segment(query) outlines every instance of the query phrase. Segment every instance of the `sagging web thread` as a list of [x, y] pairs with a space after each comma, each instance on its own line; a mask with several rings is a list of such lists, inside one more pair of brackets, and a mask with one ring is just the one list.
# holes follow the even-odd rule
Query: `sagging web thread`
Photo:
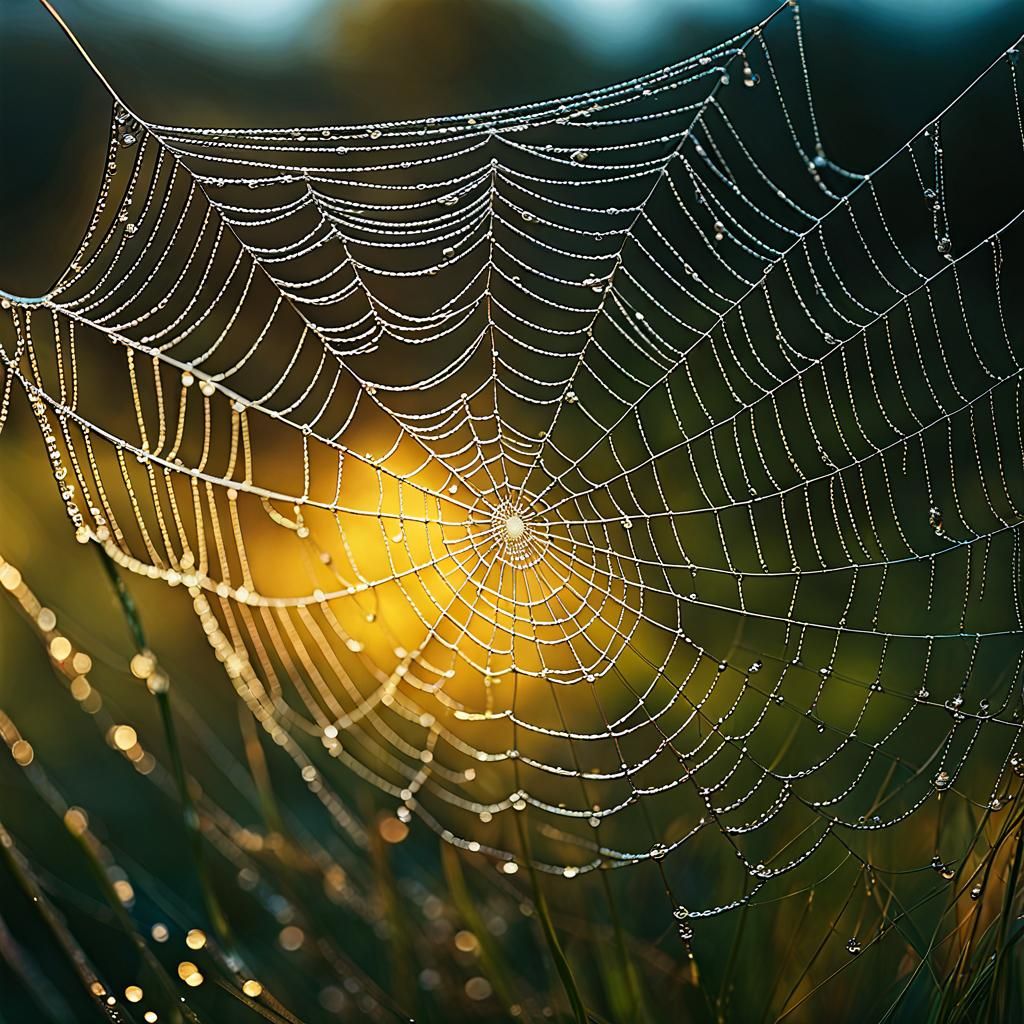
[[[611, 88], [490, 113], [356, 127], [221, 130], [150, 125], [116, 102], [101, 191], [79, 251], [54, 289], [39, 300], [4, 299], [13, 330], [3, 338], [5, 417], [15, 382], [30, 400], [79, 541], [100, 544], [122, 568], [187, 589], [202, 629], [239, 696], [341, 824], [346, 812], [329, 784], [332, 758], [368, 781], [451, 843], [490, 855], [509, 874], [523, 861], [564, 877], [655, 861], [687, 941], [696, 919], [809, 886], [839, 858], [884, 871], [867, 850], [873, 833], [900, 825], [938, 794], [996, 810], [1021, 759], [1021, 345], [1004, 310], [1005, 261], [1022, 212], [972, 239], [955, 237], [941, 131], [971, 90], [872, 173], [853, 173], [828, 158], [814, 112], [797, 5], [789, 2], [756, 27], [684, 62]], [[1016, 48], [981, 76], [1007, 78], [1006, 151], [1021, 156]], [[717, 859], [724, 901], [670, 867], [704, 851]], [[516, 843], [509, 817], [526, 820], [531, 853]], [[972, 772], [980, 745], [996, 766]]]

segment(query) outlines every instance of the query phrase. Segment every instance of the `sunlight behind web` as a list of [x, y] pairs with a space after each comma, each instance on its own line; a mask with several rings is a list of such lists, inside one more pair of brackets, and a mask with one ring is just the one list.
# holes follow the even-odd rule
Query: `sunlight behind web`
[[[6, 298], [4, 414], [15, 384], [31, 402], [75, 534], [129, 570], [187, 591], [200, 626], [240, 698], [330, 810], [329, 764], [340, 762], [451, 842], [513, 871], [527, 854], [509, 820], [525, 813], [536, 867], [566, 877], [653, 861], [659, 867], [685, 943], [697, 919], [806, 887], [848, 858], [873, 872], [872, 833], [902, 827], [926, 802], [953, 795], [988, 809], [1020, 760], [1020, 343], [1011, 330], [1006, 283], [1023, 211], [972, 232], [959, 227], [943, 131], [963, 97], [873, 172], [834, 164], [816, 118], [797, 5], [788, 3], [754, 28], [674, 66], [578, 96], [485, 113], [363, 126], [213, 130], [148, 124], [116, 102], [103, 183], [89, 230], [61, 281], [37, 302]], [[1002, 76], [1006, 159], [1022, 158], [1016, 47], [982, 77]], [[947, 868], [940, 854], [911, 844], [893, 854], [893, 869]], [[688, 854], [718, 858], [714, 890], [680, 869]]]

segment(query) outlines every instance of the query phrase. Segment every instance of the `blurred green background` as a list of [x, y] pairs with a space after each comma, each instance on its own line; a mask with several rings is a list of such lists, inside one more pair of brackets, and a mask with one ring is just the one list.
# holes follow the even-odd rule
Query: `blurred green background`
[[[767, 14], [771, 5], [735, 0], [197, 0], [67, 0], [58, 7], [119, 94], [153, 123], [251, 126], [357, 122], [456, 112], [524, 102], [624, 78], [702, 49]], [[991, 0], [807, 0], [802, 6], [819, 115], [827, 127], [830, 157], [848, 167], [871, 168], [953, 97], [1023, 29], [1020, 3]], [[35, 0], [4, 0], [0, 15], [0, 288], [21, 295], [40, 295], [61, 272], [91, 210], [107, 137], [108, 98], [46, 13]], [[139, 906], [140, 919], [161, 916], [173, 905], [183, 918], [201, 917], [198, 883], [183, 868], [189, 857], [172, 792], [156, 798], [148, 781], [125, 774], [122, 758], [95, 741], [96, 722], [73, 713], [35, 636], [6, 603], [0, 606], [0, 707], [41, 740], [40, 754], [72, 802], [87, 803], [117, 840], [130, 832], [134, 877], [149, 876], [162, 899]], [[429, 947], [450, 948], [468, 913], [446, 884], [432, 837], [420, 835], [397, 851], [394, 865], [378, 850], [351, 850], [319, 835], [317, 810], [304, 788], [282, 772], [279, 796], [298, 830], [306, 825], [350, 873], [355, 892], [377, 894], [370, 908], [342, 906], [323, 929], [388, 991], [423, 1003], [422, 1020], [508, 1019], [504, 1010], [472, 995], [463, 983], [481, 956], [479, 941], [426, 965], [402, 931], [402, 900], [416, 900]], [[14, 562], [67, 631], [84, 642], [104, 674], [110, 720], [157, 724], [150, 699], [124, 672], [128, 638], [100, 565], [73, 543], [41, 460], [33, 423], [22, 414], [0, 435], [0, 554]], [[183, 603], [168, 601], [162, 588], [132, 580], [153, 642], [202, 714], [187, 729], [207, 739], [188, 751], [189, 763], [243, 819], [259, 801], [250, 784], [231, 777], [244, 760], [233, 699]], [[52, 841], [37, 797], [7, 770], [0, 777], [0, 817], [27, 838], [27, 852], [73, 921], [103, 946], [111, 974], [137, 957], [94, 894], [65, 836]], [[23, 947], [50, 980], [32, 997], [7, 965], [0, 969], [0, 1021], [87, 1020], [90, 1009], [7, 872], [0, 883], [0, 915], [17, 927]], [[286, 941], [241, 900], [232, 910], [253, 949], [272, 947], [264, 975], [301, 1019], [395, 1019], [344, 983], [297, 985]], [[470, 878], [485, 927], [524, 985], [539, 1019], [563, 1001], [518, 889], [486, 887]], [[594, 959], [582, 897], [570, 896], [555, 909], [579, 974], [594, 983], [615, 969]], [[875, 972], [887, 985], [898, 964], [865, 960], [843, 996], [829, 1001], [839, 1019], [862, 1019]], [[746, 953], [737, 977], [755, 993], [771, 985], [780, 955], [765, 927], [760, 957]], [[667, 991], [675, 992], [683, 969], [637, 932], [634, 951], [647, 981], [664, 977]], [[697, 1019], [707, 1009], [691, 984], [685, 1002], [660, 1002], [652, 1021]], [[730, 963], [729, 946], [705, 951], [710, 978]], [[376, 812], [371, 797], [354, 785], [349, 797], [368, 822]], [[291, 920], [270, 895], [261, 895], [266, 915], [286, 930]], [[654, 936], [673, 930], [662, 901], [647, 931]], [[631, 909], [641, 916], [653, 890], [637, 887]], [[235, 1020], [219, 1003], [208, 1020]], [[436, 886], [436, 908], [416, 886]], [[757, 1019], [742, 1008], [732, 1020]], [[1006, 185], [999, 168], [984, 171]]]

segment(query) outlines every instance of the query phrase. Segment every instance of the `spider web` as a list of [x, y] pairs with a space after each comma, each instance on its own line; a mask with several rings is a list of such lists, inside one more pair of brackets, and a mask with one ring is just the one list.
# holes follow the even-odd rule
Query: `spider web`
[[[346, 814], [329, 781], [339, 761], [453, 844], [489, 855], [509, 875], [523, 863], [567, 877], [654, 861], [687, 942], [695, 919], [801, 890], [850, 859], [872, 870], [949, 869], [919, 843], [887, 846], [889, 866], [871, 843], [938, 798], [996, 811], [1021, 757], [1021, 344], [1005, 306], [1006, 263], [1022, 210], [989, 227], [957, 222], [943, 126], [1001, 75], [1002, 158], [1021, 158], [1016, 48], [1001, 56], [968, 91], [872, 173], [855, 173], [830, 160], [818, 130], [796, 4], [787, 3], [754, 28], [670, 68], [578, 96], [487, 113], [354, 127], [228, 130], [150, 125], [116, 101], [100, 195], [81, 247], [54, 290], [37, 300], [6, 297], [4, 417], [15, 381], [31, 401], [77, 539], [100, 544], [122, 568], [187, 590], [202, 630], [239, 696], [335, 817]], [[683, 869], [690, 863], [713, 863], [715, 886]], [[145, 671], [154, 687], [164, 680], [155, 658]]]

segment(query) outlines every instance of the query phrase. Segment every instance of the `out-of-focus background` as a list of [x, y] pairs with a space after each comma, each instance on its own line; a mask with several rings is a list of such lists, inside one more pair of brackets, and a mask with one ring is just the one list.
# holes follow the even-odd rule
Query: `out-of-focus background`
[[[159, 124], [246, 126], [345, 124], [492, 108], [587, 89], [669, 63], [731, 35], [769, 12], [772, 3], [739, 0], [58, 0], [56, 6], [125, 103], [147, 120]], [[1024, 30], [1019, 2], [996, 0], [804, 0], [802, 12], [817, 105], [832, 159], [846, 167], [871, 169], [954, 97]], [[0, 290], [38, 296], [59, 276], [81, 234], [96, 194], [108, 137], [109, 97], [37, 0], [2, 0], [0, 27]], [[507, 1019], [491, 994], [490, 943], [517, 962], [513, 974], [529, 983], [537, 1020], [563, 1004], [556, 973], [538, 960], [536, 938], [516, 915], [520, 891], [509, 887], [480, 897], [478, 925], [491, 935], [481, 946], [451, 878], [432, 895], [394, 884], [383, 846], [366, 854], [369, 867], [355, 888], [378, 893], [379, 905], [351, 914], [358, 924], [331, 937], [372, 975], [375, 940], [387, 962], [377, 978], [384, 988], [420, 1006], [423, 1020]], [[107, 819], [110, 839], [134, 827], [132, 875], [151, 880], [166, 906], [190, 913], [201, 904], [195, 878], [167, 887], [189, 855], [178, 829], [173, 791], [154, 809], [149, 788], [124, 782], [121, 762], [96, 743], [94, 722], [69, 715], [38, 639], [7, 603], [0, 605], [0, 708], [46, 741], [47, 762], [70, 792]], [[74, 543], [56, 497], [34, 425], [22, 409], [0, 436], [0, 554], [15, 564], [68, 631], [90, 641], [97, 664], [123, 662], [127, 635], [98, 560]], [[242, 763], [234, 700], [182, 601], [172, 602], [158, 585], [132, 580], [156, 649], [166, 655], [201, 714], [188, 728], [208, 737], [200, 761], [229, 733], [222, 764]], [[34, 1001], [10, 965], [21, 953], [41, 976], [51, 973], [52, 939], [26, 909], [8, 871], [0, 885], [0, 1022], [84, 1019], [71, 975], [56, 965]], [[61, 873], [73, 871], [74, 851], [38, 838], [24, 853], [42, 865], [41, 883], [64, 898], [74, 921], [102, 939], [118, 922]], [[287, 990], [300, 1019], [389, 1019], [359, 985], [317, 981], [306, 991]], [[430, 938], [453, 944], [452, 964], [404, 963], [401, 925], [373, 920], [380, 906], [389, 914], [413, 892]], [[112, 668], [105, 708], [112, 724], [155, 717], [146, 691]], [[266, 977], [295, 978], [287, 957], [305, 955], [286, 910], [270, 902], [279, 927], [265, 932], [283, 965], [269, 964]], [[396, 877], [419, 858], [436, 880], [443, 877], [432, 836], [417, 835], [397, 853]], [[647, 976], [679, 984], [681, 967], [664, 961], [664, 950], [627, 937]], [[36, 797], [0, 776], [0, 821], [36, 815]], [[278, 796], [312, 830], [318, 819], [302, 786], [283, 781]], [[586, 908], [569, 900], [558, 907], [563, 934], [586, 945]], [[768, 949], [763, 962], [748, 962], [738, 974], [756, 992], [779, 984]], [[855, 1016], [870, 1001], [871, 965], [834, 1005]], [[238, 907], [248, 946], [260, 949], [262, 920]], [[351, 800], [370, 821], [377, 812], [369, 795], [352, 786]], [[706, 951], [709, 978], [730, 961], [725, 948]], [[429, 995], [450, 986], [465, 1006], [452, 1017], [451, 1001]], [[997, 169], [978, 167], [979, 189], [1002, 180]], [[16, 926], [24, 945], [10, 944], [4, 919]], [[472, 988], [477, 962], [490, 981]], [[138, 956], [128, 943], [120, 955], [126, 964]], [[609, 1004], [631, 1005], [627, 996], [611, 994]], [[887, 986], [896, 966], [883, 970]], [[251, 883], [242, 866], [239, 885]]]
[[[247, 126], [364, 122], [489, 108], [574, 92], [672, 62], [730, 35], [768, 13], [773, 4], [752, 0], [200, 0], [67, 0], [56, 5], [128, 106], [153, 123]], [[831, 156], [847, 166], [872, 166], [966, 85], [978, 70], [1019, 35], [1019, 5], [1009, 0], [813, 0], [805, 5], [806, 32], [823, 124], [843, 125], [843, 134], [829, 138]], [[0, 15], [4, 49], [0, 80], [4, 145], [0, 154], [0, 288], [33, 295], [49, 285], [79, 235], [99, 178], [105, 135], [105, 95], [36, 0], [5, 0]]]

